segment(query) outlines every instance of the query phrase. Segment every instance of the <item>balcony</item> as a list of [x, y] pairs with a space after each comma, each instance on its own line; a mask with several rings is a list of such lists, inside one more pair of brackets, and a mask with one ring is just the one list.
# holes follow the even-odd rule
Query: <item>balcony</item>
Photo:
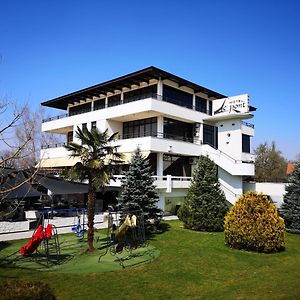
[[177, 99], [172, 99], [168, 97], [164, 97], [160, 95], [154, 93], [149, 94], [141, 95], [139, 97], [135, 97], [129, 98], [123, 101], [119, 101], [111, 103], [109, 102], [107, 103], [103, 103], [103, 106], [99, 106], [98, 108], [90, 109], [86, 109], [79, 110], [75, 112], [72, 112], [72, 114], [63, 114], [56, 116], [50, 117], [42, 120], [43, 124], [44, 123], [65, 118], [90, 112], [104, 109], [120, 105], [124, 105], [133, 102], [151, 98], [157, 100], [169, 103], [192, 110], [200, 112], [209, 115], [211, 111], [201, 109], [197, 106], [192, 106], [185, 103]]
[[[166, 189], [166, 193], [171, 193], [173, 189], [188, 189], [191, 183], [192, 177], [174, 176], [169, 175], [163, 176], [158, 176], [154, 175], [156, 176], [152, 176], [154, 180], [154, 185], [155, 185], [157, 189]], [[120, 188], [122, 180], [126, 177], [123, 175], [115, 175], [113, 180], [110, 181], [109, 186], [118, 187]]]

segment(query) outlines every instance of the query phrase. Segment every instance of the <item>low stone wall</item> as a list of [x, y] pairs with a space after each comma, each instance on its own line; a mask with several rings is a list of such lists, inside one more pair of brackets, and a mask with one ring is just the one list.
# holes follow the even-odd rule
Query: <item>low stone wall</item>
[[0, 234], [11, 232], [18, 232], [27, 231], [31, 228], [29, 226], [30, 222], [28, 221], [10, 222], [3, 221], [1, 222], [0, 223]]

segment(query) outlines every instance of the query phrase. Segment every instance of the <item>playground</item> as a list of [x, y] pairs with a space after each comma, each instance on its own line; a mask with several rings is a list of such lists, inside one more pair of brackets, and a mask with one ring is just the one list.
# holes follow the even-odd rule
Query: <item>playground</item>
[[[110, 271], [128, 267], [148, 262], [158, 257], [159, 251], [149, 244], [146, 238], [142, 211], [134, 211], [130, 212], [123, 218], [116, 212], [110, 212], [106, 217], [106, 229], [100, 230], [95, 229], [94, 238], [94, 244], [97, 251], [88, 255], [83, 255], [87, 246], [86, 233], [87, 227], [85, 217], [86, 209], [76, 209], [74, 217], [74, 223], [71, 228], [72, 234], [58, 235], [56, 226], [52, 224], [52, 220], [49, 216], [54, 213], [51, 211], [45, 211], [41, 214], [36, 227], [29, 241], [23, 240], [18, 241], [13, 245], [18, 248], [11, 251], [11, 247], [6, 247], [9, 243], [7, 242], [2, 244], [2, 248], [0, 261], [1, 265], [10, 268], [16, 268], [29, 269], [41, 271], [74, 272], [99, 272]], [[70, 210], [64, 210], [59, 213], [70, 213]]]
[[[300, 267], [300, 235], [286, 234], [286, 250], [282, 252], [273, 254], [265, 254], [234, 250], [224, 245], [224, 236], [223, 232], [217, 233], [194, 232], [183, 228], [181, 221], [169, 221], [163, 223], [163, 232], [150, 237], [149, 244], [146, 248], [153, 247], [155, 258], [140, 264], [138, 255], [131, 259], [137, 259], [136, 263], [124, 268], [118, 263], [114, 261], [117, 257], [108, 253], [99, 260], [100, 253], [104, 253], [104, 249], [100, 246], [101, 242], [94, 242], [97, 249], [94, 253], [84, 253], [86, 242], [76, 237], [75, 232], [64, 235], [59, 235], [61, 255], [64, 255], [64, 263], [48, 267], [39, 261], [21, 262], [16, 267], [1, 265], [0, 270], [0, 284], [7, 280], [14, 281], [26, 280], [32, 282], [43, 282], [48, 284], [53, 291], [57, 299], [97, 299], [101, 298], [110, 299], [179, 299], [186, 298], [209, 299], [298, 299], [300, 292], [298, 271]], [[0, 258], [8, 255], [28, 243], [28, 239], [1, 243]], [[102, 245], [106, 243], [107, 230], [102, 230], [94, 234], [104, 239]], [[123, 255], [127, 256], [128, 252], [124, 249]], [[107, 258], [107, 265], [103, 264]], [[145, 251], [141, 246], [140, 251]], [[124, 263], [130, 263], [130, 259]]]

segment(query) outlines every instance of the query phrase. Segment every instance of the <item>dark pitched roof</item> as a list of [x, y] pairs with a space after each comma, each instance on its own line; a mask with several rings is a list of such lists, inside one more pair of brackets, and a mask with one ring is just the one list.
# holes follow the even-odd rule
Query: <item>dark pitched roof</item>
[[189, 81], [170, 73], [153, 66], [151, 66], [144, 69], [107, 81], [75, 92], [46, 101], [41, 104], [44, 106], [67, 110], [68, 103], [69, 104], [90, 98], [97, 96], [101, 93], [105, 94], [108, 92], [113, 92], [127, 86], [129, 87], [133, 84], [138, 84], [143, 81], [147, 82], [151, 79], [169, 79], [179, 84], [179, 86], [185, 86], [191, 88], [196, 92], [202, 92], [209, 95], [209, 97], [222, 98], [226, 97], [226, 96]]

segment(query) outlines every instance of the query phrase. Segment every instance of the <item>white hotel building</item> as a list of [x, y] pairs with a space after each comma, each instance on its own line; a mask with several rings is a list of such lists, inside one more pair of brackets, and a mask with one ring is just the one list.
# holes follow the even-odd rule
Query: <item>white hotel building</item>
[[[171, 211], [176, 205], [180, 204], [186, 194], [197, 159], [201, 155], [208, 155], [218, 166], [219, 181], [228, 201], [233, 203], [237, 197], [244, 192], [244, 180], [254, 175], [254, 155], [250, 154], [250, 141], [254, 134], [254, 126], [244, 121], [254, 116], [250, 113], [256, 110], [250, 105], [248, 95], [242, 95], [229, 97], [206, 88], [155, 67], [149, 67], [139, 71], [62, 96], [42, 103], [43, 106], [64, 110], [66, 114], [44, 120], [42, 126], [42, 132], [58, 133], [64, 135], [66, 143], [76, 140], [75, 132], [77, 127], [90, 129], [95, 127], [102, 131], [108, 128], [109, 134], [119, 132], [120, 138], [117, 142], [119, 146], [119, 152], [124, 153], [125, 160], [124, 169], [130, 158], [132, 152], [139, 146], [144, 155], [148, 157], [155, 176], [155, 182], [160, 197], [159, 206], [163, 209]], [[41, 167], [48, 169], [57, 169], [69, 166], [75, 163], [74, 159], [68, 157], [68, 153], [62, 144], [44, 146], [41, 152]], [[119, 189], [121, 175], [116, 175], [116, 181], [111, 182], [109, 189]]]

